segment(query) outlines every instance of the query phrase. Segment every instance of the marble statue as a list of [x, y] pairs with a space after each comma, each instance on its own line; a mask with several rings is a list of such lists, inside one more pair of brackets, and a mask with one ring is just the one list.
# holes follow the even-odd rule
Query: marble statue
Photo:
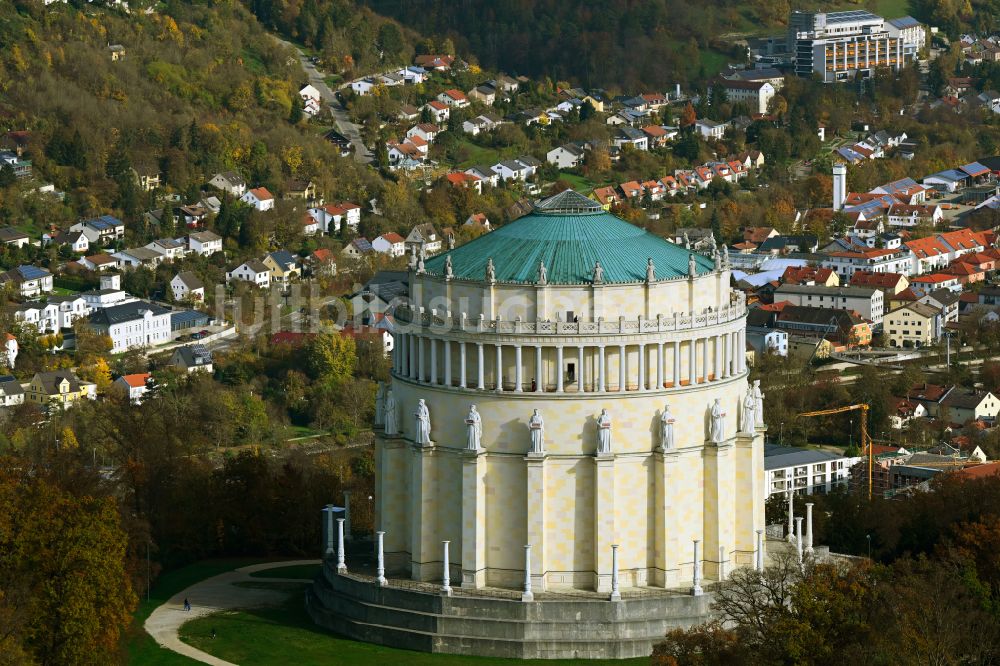
[[730, 262], [729, 251], [727, 245], [723, 244], [722, 249], [723, 257], [723, 261], [724, 265], [728, 266]]
[[417, 265], [417, 250], [416, 245], [411, 245], [411, 249], [410, 256], [408, 260], [409, 266], [411, 269], [415, 269]]
[[676, 420], [671, 413], [669, 405], [666, 404], [660, 417], [660, 445], [663, 450], [669, 450], [674, 448], [674, 424]]
[[602, 410], [597, 420], [598, 430], [598, 453], [611, 453], [611, 431], [612, 423], [606, 408]]
[[488, 283], [492, 283], [496, 281], [495, 267], [491, 256], [488, 260], [486, 267], [486, 280]]
[[453, 269], [452, 260], [450, 255], [447, 255], [445, 262], [445, 276], [448, 280], [454, 276]]
[[449, 234], [447, 238], [448, 238], [448, 246], [449, 250], [451, 250], [455, 248], [455, 238], [454, 234]]
[[710, 441], [717, 444], [723, 443], [725, 439], [725, 427], [724, 420], [726, 415], [721, 405], [721, 399], [716, 398], [711, 409], [711, 426]]
[[712, 255], [714, 263], [714, 269], [718, 271], [722, 269], [722, 259], [717, 247], [714, 247]]
[[479, 450], [481, 447], [482, 425], [481, 417], [475, 404], [471, 404], [469, 412], [465, 420], [467, 428], [467, 448], [470, 450]]
[[691, 242], [688, 235], [687, 231], [683, 231], [683, 244], [685, 248], [690, 249], [691, 247]]
[[547, 270], [543, 261], [540, 260], [538, 268], [538, 276], [537, 283], [543, 285], [547, 283]]
[[544, 452], [544, 421], [538, 409], [534, 409], [532, 415], [529, 420], [529, 426], [531, 437], [531, 445], [530, 452], [535, 453], [540, 453]]
[[386, 435], [398, 435], [396, 402], [391, 388], [386, 391], [384, 411], [384, 420], [385, 424], [384, 431]]
[[655, 266], [652, 258], [648, 258], [647, 264], [647, 268], [646, 277], [647, 282], [652, 282], [656, 281]]
[[695, 257], [693, 253], [689, 254], [689, 258], [688, 267], [690, 277], [695, 277], [697, 274], [697, 267]]
[[418, 260], [417, 265], [417, 273], [425, 273], [425, 259], [423, 253], [421, 253]]
[[598, 260], [595, 264], [593, 271], [593, 283], [597, 284], [603, 282], [603, 268]]
[[416, 419], [415, 440], [420, 445], [430, 445], [430, 438], [431, 428], [429, 411], [427, 407], [424, 399], [419, 399], [417, 409], [414, 415]]
[[758, 427], [764, 427], [763, 410], [763, 401], [765, 396], [760, 389], [760, 380], [754, 380], [752, 390], [755, 403], [754, 412], [755, 410], [755, 425]]
[[375, 403], [375, 425], [382, 425], [385, 421], [385, 393], [386, 389], [385, 382], [379, 381], [377, 387]]
[[756, 422], [755, 416], [756, 406], [756, 401], [754, 397], [752, 388], [748, 388], [746, 395], [743, 400], [742, 405], [742, 414], [740, 430], [745, 433], [754, 434]]

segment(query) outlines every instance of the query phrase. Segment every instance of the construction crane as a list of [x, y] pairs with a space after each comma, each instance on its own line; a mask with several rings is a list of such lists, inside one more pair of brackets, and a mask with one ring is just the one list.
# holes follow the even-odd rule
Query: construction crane
[[851, 411], [861, 410], [860, 438], [862, 445], [862, 453], [867, 455], [868, 463], [868, 494], [869, 502], [872, 498], [873, 488], [873, 450], [872, 441], [868, 431], [868, 415], [870, 407], [867, 403], [860, 403], [836, 408], [806, 412], [798, 414], [799, 417], [809, 417], [833, 415]]

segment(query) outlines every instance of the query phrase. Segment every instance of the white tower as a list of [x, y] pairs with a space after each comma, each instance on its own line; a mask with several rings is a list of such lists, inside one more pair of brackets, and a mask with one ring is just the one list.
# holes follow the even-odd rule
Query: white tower
[[832, 166], [833, 188], [833, 196], [832, 207], [834, 211], [840, 211], [846, 198], [847, 188], [847, 172], [846, 165], [842, 163], [837, 163]]

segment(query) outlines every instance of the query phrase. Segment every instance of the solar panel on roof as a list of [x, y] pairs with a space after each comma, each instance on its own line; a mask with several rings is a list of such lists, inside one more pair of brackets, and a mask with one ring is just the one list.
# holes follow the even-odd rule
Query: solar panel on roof
[[40, 279], [50, 274], [47, 270], [31, 265], [26, 265], [18, 267], [18, 271], [24, 279]]

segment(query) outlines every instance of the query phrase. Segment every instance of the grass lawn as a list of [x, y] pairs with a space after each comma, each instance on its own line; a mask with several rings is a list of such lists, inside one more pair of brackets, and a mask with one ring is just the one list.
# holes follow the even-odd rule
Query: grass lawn
[[[214, 656], [245, 666], [294, 663], [298, 666], [323, 665], [344, 665], [357, 666], [393, 664], [405, 664], [409, 666], [448, 666], [466, 664], [477, 666], [499, 665], [510, 666], [530, 665], [551, 666], [582, 662], [571, 660], [513, 660], [432, 654], [402, 650], [348, 640], [327, 632], [313, 624], [304, 609], [302, 593], [306, 585], [291, 593], [282, 607], [253, 609], [245, 611], [220, 613], [188, 622], [181, 627], [181, 640]], [[626, 660], [586, 660], [587, 666], [648, 664], [649, 658]], [[215, 639], [210, 638], [213, 628], [217, 634]]]
[[507, 157], [517, 157], [513, 154], [507, 155], [496, 149], [479, 146], [467, 140], [463, 139], [459, 143], [457, 150], [463, 150], [467, 151], [467, 157], [455, 167], [463, 169], [478, 165], [491, 165]]
[[321, 569], [321, 565], [315, 564], [313, 565], [295, 565], [264, 570], [255, 572], [250, 574], [251, 577], [260, 578], [294, 578], [312, 580]]
[[559, 179], [569, 182], [575, 190], [581, 194], [587, 195], [593, 191], [595, 184], [585, 177], [564, 172], [560, 172]]
[[199, 581], [240, 567], [270, 560], [245, 558], [247, 559], [230, 559], [208, 560], [162, 574], [156, 581], [150, 592], [150, 600], [145, 600], [145, 590], [137, 590], [141, 599], [134, 616], [134, 623], [132, 633], [126, 640], [127, 663], [148, 666], [177, 666], [197, 664], [197, 662], [160, 647], [143, 629], [142, 625], [154, 609], [178, 592]]

